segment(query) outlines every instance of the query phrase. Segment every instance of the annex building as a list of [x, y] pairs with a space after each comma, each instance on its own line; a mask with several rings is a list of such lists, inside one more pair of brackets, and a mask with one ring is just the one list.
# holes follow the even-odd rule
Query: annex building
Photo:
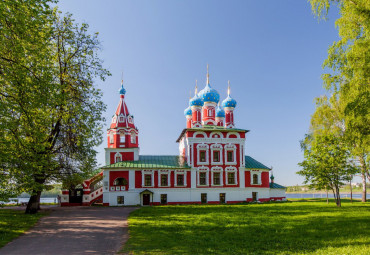
[[160, 155], [139, 155], [139, 132], [134, 123], [134, 116], [130, 114], [125, 101], [126, 90], [122, 86], [119, 92], [119, 103], [107, 133], [107, 147], [105, 151], [106, 166], [101, 168], [102, 172], [83, 183], [80, 189], [64, 190], [61, 200], [62, 205], [89, 205], [98, 201], [106, 206], [135, 205], [186, 204], [206, 203], [211, 204], [279, 200], [285, 200], [285, 187], [274, 182], [274, 177], [270, 172], [270, 168], [245, 154], [246, 148], [245, 143], [248, 130], [235, 127], [234, 118], [234, 113], [237, 103], [230, 95], [230, 88], [226, 98], [220, 104], [220, 94], [210, 86], [208, 70], [206, 86], [199, 92], [195, 88], [195, 96], [189, 100], [189, 107], [185, 109], [186, 126], [180, 134], [176, 141], [179, 145], [179, 154], [166, 156]]

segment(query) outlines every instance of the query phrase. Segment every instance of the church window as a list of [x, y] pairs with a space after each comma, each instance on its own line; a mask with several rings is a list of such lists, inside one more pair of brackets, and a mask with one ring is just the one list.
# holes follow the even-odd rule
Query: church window
[[134, 131], [132, 131], [131, 134], [131, 143], [134, 144], [136, 143], [136, 135]]
[[124, 196], [117, 196], [117, 204], [124, 204]]
[[201, 203], [207, 203], [207, 193], [201, 193]]
[[115, 163], [120, 162], [122, 161], [122, 157], [120, 153], [116, 153], [115, 158]]
[[114, 142], [114, 137], [113, 133], [110, 133], [109, 138], [111, 144], [115, 143]]
[[199, 173], [199, 184], [202, 185], [206, 185], [207, 183], [206, 177], [206, 173]]
[[235, 184], [235, 173], [233, 172], [229, 172], [227, 176], [228, 176], [228, 184]]
[[168, 175], [166, 174], [162, 174], [161, 177], [161, 186], [168, 186]]
[[212, 109], [209, 109], [208, 112], [208, 114], [211, 118], [212, 114]]
[[120, 143], [125, 143], [125, 134], [120, 134]]
[[147, 186], [152, 186], [152, 176], [150, 174], [146, 174], [144, 178], [146, 179], [144, 179], [145, 181], [144, 185]]
[[200, 151], [199, 155], [200, 153], [200, 162], [206, 162], [206, 151], [202, 150], [204, 151]]
[[229, 162], [233, 162], [234, 161], [233, 158], [233, 151], [227, 151], [227, 161]]
[[177, 185], [180, 186], [184, 186], [184, 175], [182, 174], [178, 174], [177, 177]]
[[167, 194], [161, 194], [161, 204], [167, 204]]
[[125, 178], [119, 177], [120, 178], [116, 178], [114, 181], [113, 185], [116, 186], [123, 186], [127, 185], [127, 180]]
[[216, 162], [220, 162], [220, 151], [213, 151], [213, 161]]
[[220, 173], [213, 173], [213, 184], [216, 185], [220, 185]]
[[253, 184], [258, 184], [258, 175], [257, 174], [253, 174]]

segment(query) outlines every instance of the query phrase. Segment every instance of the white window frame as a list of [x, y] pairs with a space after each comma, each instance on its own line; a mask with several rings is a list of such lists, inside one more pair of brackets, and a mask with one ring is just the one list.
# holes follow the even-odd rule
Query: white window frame
[[109, 135], [109, 140], [110, 144], [114, 144], [114, 135], [112, 131]]
[[[209, 146], [206, 144], [198, 144], [197, 147], [197, 164], [200, 165], [208, 165], [209, 163]], [[201, 162], [200, 159], [200, 151], [205, 151], [206, 156], [206, 160], [205, 162]]]
[[[187, 185], [187, 181], [186, 183], [187, 177], [186, 179], [187, 175], [187, 171], [181, 170], [177, 170], [173, 173], [175, 173], [174, 176], [174, 186], [177, 187], [177, 186], [180, 187], [186, 187]], [[177, 182], [177, 176], [179, 175], [183, 175], [184, 177], [184, 185], [178, 185]]]
[[131, 131], [130, 136], [131, 144], [136, 144], [136, 135], [135, 131]]
[[[170, 177], [171, 171], [167, 170], [161, 170], [159, 171], [158, 172], [158, 187], [169, 187], [171, 186], [171, 182]], [[166, 186], [162, 186], [161, 181], [161, 175], [167, 175], [167, 184]]]
[[[122, 162], [122, 155], [118, 152], [117, 152], [114, 157], [114, 161], [115, 163]], [[117, 158], [121, 159], [119, 160], [121, 161], [117, 161]]]
[[[220, 144], [213, 144], [210, 146], [211, 150], [211, 164], [214, 165], [223, 165], [223, 160], [222, 145]], [[215, 162], [214, 159], [214, 151], [219, 151], [219, 157], [220, 161], [219, 162]]]
[[[262, 175], [261, 171], [255, 170], [251, 170], [250, 173], [250, 184], [253, 185], [260, 185], [262, 184], [261, 179], [261, 173]], [[257, 178], [258, 183], [256, 184], [253, 183], [253, 175], [256, 174], [257, 174], [258, 177]]]
[[[207, 167], [199, 167], [197, 170], [197, 186], [199, 186], [204, 187], [209, 186], [209, 168]], [[201, 185], [200, 182], [200, 173], [206, 173], [206, 183], [205, 185]]]
[[120, 114], [118, 118], [118, 122], [121, 123], [125, 122], [125, 116], [122, 114]]
[[125, 143], [126, 141], [125, 133], [120, 132], [122, 133], [119, 134], [120, 138], [120, 143]]
[[[211, 186], [223, 186], [223, 168], [221, 167], [212, 167], [211, 170]], [[220, 184], [214, 184], [214, 173], [219, 173], [220, 175]]]
[[[226, 182], [225, 180], [226, 184], [227, 185], [238, 185], [237, 176], [237, 168], [235, 167], [226, 167], [225, 170], [226, 174], [225, 175]], [[230, 184], [228, 178], [228, 173], [230, 173], [230, 172], [234, 173], [234, 184]]]
[[[152, 170], [142, 170], [142, 187], [154, 187], [154, 171]], [[151, 175], [151, 186], [145, 186], [145, 175]]]
[[[226, 144], [224, 148], [225, 165], [236, 165], [237, 163], [236, 156], [237, 158], [236, 152], [237, 148], [235, 144]], [[227, 161], [227, 153], [228, 151], [232, 151], [233, 153], [233, 161], [231, 162]]]

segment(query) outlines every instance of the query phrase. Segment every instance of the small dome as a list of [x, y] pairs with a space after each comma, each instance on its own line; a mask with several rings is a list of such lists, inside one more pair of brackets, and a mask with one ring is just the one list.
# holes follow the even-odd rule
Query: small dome
[[119, 91], [120, 95], [125, 95], [126, 91], [123, 86], [123, 85], [122, 83], [121, 88]]
[[200, 91], [198, 95], [202, 98], [203, 102], [211, 102], [218, 103], [220, 98], [220, 96], [218, 92], [215, 89], [211, 88], [210, 84], [208, 82], [206, 86], [203, 90]]
[[190, 106], [203, 106], [204, 103], [203, 102], [201, 98], [197, 95], [195, 95], [191, 100], [190, 98], [190, 103], [189, 101]]
[[224, 108], [227, 107], [231, 107], [235, 108], [237, 104], [236, 100], [235, 100], [228, 95], [228, 96], [224, 101], [223, 99], [222, 105]]
[[187, 116], [192, 115], [192, 111], [190, 106], [184, 110], [184, 115]]
[[222, 108], [221, 109], [219, 105], [218, 108], [216, 110], [216, 117], [225, 117], [225, 112]]

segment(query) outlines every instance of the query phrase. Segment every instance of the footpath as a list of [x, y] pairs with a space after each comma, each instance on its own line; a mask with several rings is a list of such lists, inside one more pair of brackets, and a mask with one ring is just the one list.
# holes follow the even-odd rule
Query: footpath
[[127, 220], [129, 213], [137, 209], [134, 207], [54, 207], [49, 215], [42, 218], [32, 229], [6, 245], [0, 249], [0, 255], [47, 255], [51, 254], [58, 255], [71, 254], [75, 255], [84, 254], [115, 254], [128, 239], [128, 225]]

